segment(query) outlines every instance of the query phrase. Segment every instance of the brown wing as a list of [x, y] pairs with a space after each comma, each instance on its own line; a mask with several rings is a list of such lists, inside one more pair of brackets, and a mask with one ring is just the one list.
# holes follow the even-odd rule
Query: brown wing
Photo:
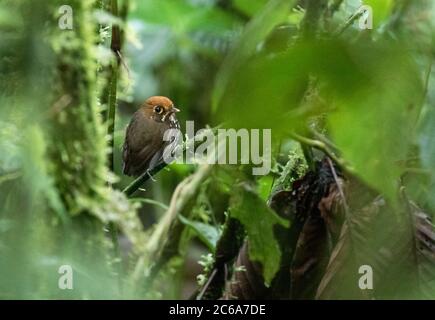
[[134, 115], [126, 130], [126, 136], [123, 148], [123, 173], [130, 176], [140, 175], [148, 169], [151, 161], [162, 148], [163, 142], [160, 132], [159, 124], [154, 121], [145, 118], [142, 112], [138, 111]]

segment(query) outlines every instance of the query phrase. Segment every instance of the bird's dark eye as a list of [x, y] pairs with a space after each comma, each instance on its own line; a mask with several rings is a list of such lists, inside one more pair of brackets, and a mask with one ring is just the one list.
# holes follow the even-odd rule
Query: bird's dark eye
[[160, 106], [156, 106], [154, 109], [154, 112], [158, 114], [161, 114], [163, 110], [164, 109]]

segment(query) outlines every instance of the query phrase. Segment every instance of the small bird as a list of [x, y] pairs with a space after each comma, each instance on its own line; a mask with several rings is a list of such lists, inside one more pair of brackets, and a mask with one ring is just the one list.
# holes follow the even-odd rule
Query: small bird
[[163, 153], [168, 144], [172, 150], [178, 145], [178, 141], [173, 140], [165, 142], [163, 138], [166, 130], [171, 129], [175, 129], [179, 130], [179, 123], [175, 115], [180, 110], [174, 106], [173, 102], [168, 98], [163, 96], [154, 96], [147, 99], [140, 109], [135, 112], [126, 130], [126, 135], [123, 147], [123, 173], [129, 176], [138, 176], [153, 169], [156, 166], [163, 162]]

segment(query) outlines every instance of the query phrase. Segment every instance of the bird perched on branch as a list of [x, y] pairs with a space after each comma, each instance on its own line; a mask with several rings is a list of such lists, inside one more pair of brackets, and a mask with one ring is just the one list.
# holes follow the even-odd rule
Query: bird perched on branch
[[179, 130], [179, 123], [175, 115], [180, 110], [175, 107], [173, 103], [169, 98], [162, 96], [154, 96], [147, 99], [143, 105], [134, 114], [127, 128], [125, 140], [123, 147], [123, 173], [130, 176], [138, 176], [152, 169], [164, 161], [163, 156], [165, 149], [169, 146], [170, 150], [174, 150], [178, 143], [177, 138], [172, 141], [164, 141], [164, 133], [169, 129], [175, 129]]

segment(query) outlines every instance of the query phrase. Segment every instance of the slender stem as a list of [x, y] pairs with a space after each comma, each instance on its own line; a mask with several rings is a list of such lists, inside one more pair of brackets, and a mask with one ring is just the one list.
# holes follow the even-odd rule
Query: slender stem
[[364, 14], [364, 10], [358, 9], [343, 25], [339, 27], [339, 29], [335, 32], [334, 32], [333, 36], [337, 37], [341, 35], [345, 31], [358, 19]]
[[[114, 161], [113, 157], [114, 143], [114, 131], [116, 111], [117, 97], [117, 81], [120, 62], [121, 38], [119, 25], [112, 25], [111, 49], [116, 58], [116, 63], [111, 64], [110, 72], [108, 102], [107, 117], [106, 117], [108, 125], [107, 131], [109, 138], [109, 147], [108, 162], [110, 170], [114, 172]], [[111, 0], [111, 14], [116, 17], [118, 17], [118, 5], [117, 0]]]
[[196, 295], [196, 300], [202, 300], [204, 294], [210, 285], [216, 274], [217, 274], [218, 270], [217, 268], [214, 268], [206, 283], [201, 290], [197, 296]]
[[133, 198], [130, 200], [153, 205], [154, 205], [166, 211], [169, 207], [165, 204], [155, 200], [146, 198]]
[[108, 104], [107, 117], [107, 121], [108, 127], [107, 127], [109, 139], [109, 145], [108, 164], [109, 168], [113, 173], [114, 169], [114, 160], [113, 156], [114, 144], [114, 132], [116, 111], [117, 97], [117, 85], [118, 69], [119, 69], [117, 64], [111, 68], [110, 84]]
[[[108, 107], [106, 116], [107, 126], [107, 133], [109, 137], [109, 143], [108, 166], [111, 171], [114, 172], [114, 161], [113, 157], [114, 143], [114, 132], [116, 111], [117, 99], [117, 89], [120, 60], [121, 40], [120, 29], [118, 25], [112, 25], [111, 49], [116, 58], [116, 62], [111, 64], [110, 69], [108, 99]], [[113, 245], [114, 265], [117, 272], [119, 289], [121, 294], [123, 285], [122, 280], [122, 266], [118, 238], [118, 230], [116, 225], [112, 222], [109, 222], [108, 228]], [[117, 0], [111, 0], [110, 11], [113, 16], [118, 17], [118, 4]]]

